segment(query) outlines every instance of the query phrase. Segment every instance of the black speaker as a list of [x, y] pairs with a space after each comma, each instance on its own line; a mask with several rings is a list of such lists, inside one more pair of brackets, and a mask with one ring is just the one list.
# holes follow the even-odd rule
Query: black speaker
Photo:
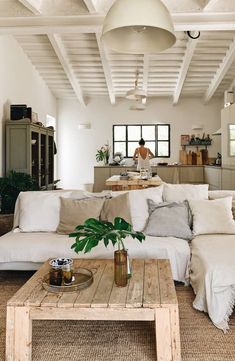
[[32, 120], [32, 108], [31, 107], [27, 107], [27, 118], [31, 120]]
[[27, 105], [23, 104], [11, 105], [10, 112], [10, 119], [13, 120], [19, 120], [27, 117]]

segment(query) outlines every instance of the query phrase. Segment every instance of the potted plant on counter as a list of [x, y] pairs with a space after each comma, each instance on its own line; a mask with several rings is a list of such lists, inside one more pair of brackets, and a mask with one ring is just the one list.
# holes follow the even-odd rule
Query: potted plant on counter
[[114, 279], [117, 286], [126, 286], [128, 277], [127, 266], [127, 257], [128, 257], [126, 248], [125, 248], [123, 240], [128, 236], [135, 238], [140, 242], [141, 242], [145, 239], [145, 235], [141, 232], [134, 231], [131, 224], [130, 224], [120, 217], [116, 217], [113, 223], [105, 221], [100, 221], [94, 218], [90, 218], [85, 221], [83, 225], [77, 226], [74, 232], [68, 235], [71, 237], [75, 237], [75, 243], [70, 247], [77, 253], [82, 252], [86, 253], [91, 251], [95, 247], [102, 241], [107, 248], [110, 241], [115, 248], [116, 244], [118, 248], [114, 253]]
[[97, 162], [103, 161], [104, 165], [108, 165], [109, 161], [110, 152], [110, 148], [109, 144], [107, 144], [103, 145], [100, 149], [97, 149], [96, 158]]

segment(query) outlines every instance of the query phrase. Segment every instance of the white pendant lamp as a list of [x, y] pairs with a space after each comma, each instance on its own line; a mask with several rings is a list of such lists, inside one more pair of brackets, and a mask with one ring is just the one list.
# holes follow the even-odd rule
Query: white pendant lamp
[[131, 89], [127, 91], [126, 95], [126, 99], [133, 100], [142, 100], [147, 98], [147, 96], [146, 92], [142, 89], [138, 88], [138, 84], [139, 72], [137, 69], [136, 73], [136, 77], [135, 84], [134, 88]]
[[160, 0], [117, 0], [110, 9], [105, 18], [103, 26], [102, 39], [105, 45], [112, 50], [119, 52], [133, 54], [154, 53], [158, 53], [174, 45], [176, 38], [174, 34], [174, 30], [172, 20], [168, 10]]
[[141, 100], [138, 100], [134, 102], [129, 109], [132, 110], [138, 111], [142, 111], [146, 109], [145, 104], [143, 104]]

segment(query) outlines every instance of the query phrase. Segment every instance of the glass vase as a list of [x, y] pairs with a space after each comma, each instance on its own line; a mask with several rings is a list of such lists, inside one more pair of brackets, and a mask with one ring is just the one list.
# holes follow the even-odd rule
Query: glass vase
[[128, 279], [127, 257], [127, 251], [125, 250], [119, 250], [114, 252], [114, 280], [115, 284], [119, 287], [124, 287], [127, 285]]

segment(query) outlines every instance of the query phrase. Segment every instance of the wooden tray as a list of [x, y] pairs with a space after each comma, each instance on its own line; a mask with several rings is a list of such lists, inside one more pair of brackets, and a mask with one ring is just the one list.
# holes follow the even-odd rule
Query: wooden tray
[[73, 274], [73, 279], [71, 285], [66, 285], [62, 284], [61, 286], [51, 285], [49, 282], [49, 272], [44, 278], [42, 284], [45, 290], [56, 293], [63, 292], [75, 292], [81, 289], [83, 289], [89, 287], [93, 282], [93, 273], [91, 270], [84, 268], [77, 268], [75, 272]]

